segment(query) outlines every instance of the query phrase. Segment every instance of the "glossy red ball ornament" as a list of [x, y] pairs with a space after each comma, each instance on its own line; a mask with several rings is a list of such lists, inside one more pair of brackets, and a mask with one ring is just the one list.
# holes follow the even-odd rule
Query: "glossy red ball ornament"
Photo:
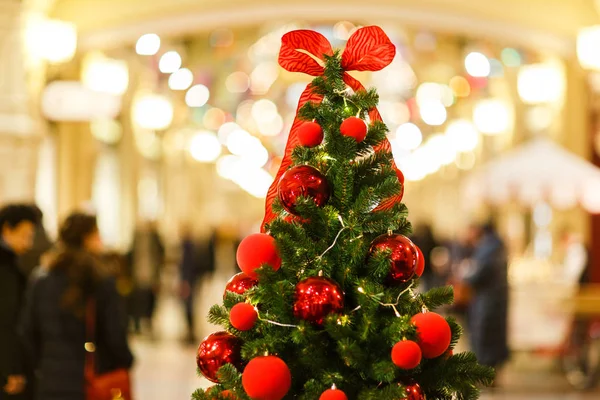
[[416, 368], [420, 363], [422, 359], [422, 353], [421, 349], [417, 343], [413, 341], [408, 340], [404, 340], [395, 344], [392, 349], [391, 356], [393, 363], [398, 367], [402, 369], [408, 370]]
[[314, 122], [306, 122], [299, 126], [297, 133], [300, 145], [307, 147], [315, 147], [321, 144], [323, 140], [324, 136], [322, 128], [318, 123]]
[[419, 247], [415, 245], [416, 248], [418, 253], [418, 257], [417, 266], [415, 270], [415, 274], [419, 277], [421, 277], [424, 271], [425, 267], [425, 259], [424, 255]]
[[414, 276], [418, 261], [418, 252], [416, 247], [408, 237], [398, 234], [385, 234], [376, 238], [371, 244], [369, 252], [373, 256], [376, 252], [387, 251], [391, 251], [390, 257], [390, 270], [389, 279], [390, 284], [399, 284], [407, 282]]
[[241, 331], [247, 331], [253, 328], [258, 318], [258, 314], [254, 306], [250, 304], [246, 303], [239, 303], [232, 307], [230, 314], [230, 322], [233, 327]]
[[281, 358], [274, 356], [265, 356], [252, 359], [245, 368], [242, 375], [242, 384], [247, 395], [254, 400], [280, 400], [284, 398], [288, 392], [291, 386], [291, 373], [287, 365]]
[[226, 283], [225, 291], [223, 296], [225, 299], [227, 291], [242, 295], [248, 290], [258, 285], [258, 280], [249, 276], [242, 272], [235, 275]]
[[248, 236], [242, 240], [237, 250], [236, 258], [240, 269], [250, 277], [256, 279], [257, 275], [256, 270], [266, 264], [277, 271], [281, 266], [281, 259], [279, 256], [275, 240], [272, 236], [262, 233], [256, 233]]
[[318, 207], [323, 207], [329, 199], [330, 195], [330, 187], [326, 177], [313, 167], [306, 165], [300, 165], [287, 170], [282, 176], [278, 185], [278, 196], [284, 208], [291, 214], [298, 215], [297, 204], [300, 197], [305, 197], [312, 198], [315, 203]]
[[340, 132], [342, 135], [354, 138], [358, 142], [362, 142], [366, 138], [367, 132], [367, 126], [364, 120], [354, 116], [348, 118], [344, 120], [340, 126]]
[[322, 325], [325, 317], [332, 313], [342, 313], [344, 306], [344, 293], [338, 284], [331, 279], [324, 277], [310, 277], [296, 284], [294, 310], [294, 314], [296, 318], [302, 319], [318, 325]]
[[424, 357], [429, 359], [436, 358], [444, 354], [450, 346], [452, 334], [450, 326], [442, 316], [433, 312], [427, 312], [418, 314], [412, 317], [411, 322], [416, 327], [418, 336], [417, 342], [421, 349]]
[[217, 332], [206, 337], [200, 345], [197, 351], [197, 356], [196, 360], [198, 368], [207, 379], [218, 384], [217, 372], [222, 366], [228, 363], [232, 364], [240, 371], [242, 365], [241, 352], [241, 340], [232, 334], [225, 332]]
[[331, 388], [322, 393], [320, 397], [319, 396], [319, 400], [348, 400], [348, 398], [344, 392], [343, 391], [336, 388]]
[[406, 397], [401, 400], [425, 400], [425, 395], [422, 389], [418, 383], [414, 382], [404, 385], [406, 392]]

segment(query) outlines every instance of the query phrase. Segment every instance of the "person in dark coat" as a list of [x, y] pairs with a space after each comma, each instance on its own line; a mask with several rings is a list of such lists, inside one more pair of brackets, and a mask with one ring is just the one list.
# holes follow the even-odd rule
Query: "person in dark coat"
[[472, 290], [472, 298], [468, 310], [468, 324], [472, 349], [477, 356], [480, 363], [496, 368], [501, 366], [509, 358], [508, 335], [507, 329], [508, 317], [508, 299], [507, 256], [504, 244], [491, 223], [484, 226], [474, 226], [470, 228], [470, 239], [474, 247], [470, 268], [463, 278], [465, 283], [469, 285]]
[[416, 225], [413, 235], [411, 239], [421, 250], [425, 258], [425, 268], [421, 277], [421, 283], [424, 290], [426, 291], [430, 289], [445, 285], [444, 278], [440, 276], [434, 268], [432, 268], [431, 257], [432, 252], [438, 245], [433, 234], [431, 226], [427, 224]]
[[31, 207], [24, 205], [10, 205], [0, 209], [0, 400], [19, 399], [27, 398], [25, 393], [27, 368], [23, 354], [23, 347], [18, 334], [17, 327], [26, 286], [26, 278], [18, 265], [18, 256], [24, 253], [31, 248], [37, 220], [37, 215]]
[[46, 231], [43, 224], [43, 213], [40, 208], [32, 204], [32, 207], [37, 214], [37, 222], [35, 229], [32, 248], [19, 257], [19, 264], [21, 269], [28, 278], [36, 268], [40, 267], [42, 256], [52, 248], [53, 244]]
[[190, 229], [187, 225], [182, 228], [180, 272], [181, 284], [181, 297], [185, 307], [187, 327], [188, 331], [186, 341], [191, 344], [196, 344], [195, 334], [194, 301], [195, 297], [194, 294], [197, 283], [204, 275], [213, 272], [215, 268], [215, 251], [214, 247], [215, 237], [214, 231], [205, 241], [195, 241]]
[[160, 286], [160, 275], [165, 259], [165, 249], [157, 229], [154, 223], [147, 223], [140, 229], [136, 231], [131, 250], [128, 256], [129, 266], [133, 280], [133, 292], [131, 298], [131, 304], [130, 311], [134, 324], [134, 329], [136, 333], [141, 333], [141, 324], [144, 320], [147, 324], [148, 330], [151, 336], [153, 335], [152, 322], [155, 309], [157, 296]]
[[85, 344], [89, 338], [86, 332], [86, 321], [89, 301], [95, 301], [95, 344], [96, 372], [100, 374], [123, 368], [130, 368], [134, 360], [127, 341], [125, 319], [118, 317], [124, 312], [114, 279], [105, 275], [106, 268], [99, 266], [102, 244], [94, 215], [72, 214], [60, 229], [60, 242], [61, 248], [50, 265], [47, 273], [33, 282], [28, 293], [21, 329], [30, 358], [36, 369], [36, 400], [85, 400], [84, 370], [86, 358]]

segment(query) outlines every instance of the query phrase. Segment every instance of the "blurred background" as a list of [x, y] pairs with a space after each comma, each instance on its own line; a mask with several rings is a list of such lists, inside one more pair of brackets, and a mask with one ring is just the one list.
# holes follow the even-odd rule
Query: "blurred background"
[[[214, 329], [203, 321], [209, 306], [221, 299], [225, 283], [236, 272], [235, 247], [242, 237], [257, 230], [264, 212], [264, 196], [278, 168], [300, 94], [311, 78], [285, 71], [276, 64], [282, 34], [299, 27], [320, 31], [339, 49], [358, 26], [377, 24], [383, 28], [399, 50], [393, 64], [381, 72], [352, 74], [367, 86], [376, 86], [381, 96], [380, 110], [389, 129], [396, 161], [406, 176], [405, 200], [414, 226], [431, 228], [430, 267], [443, 285], [452, 274], [451, 244], [461, 239], [468, 225], [493, 219], [510, 255], [509, 344], [514, 354], [502, 375], [500, 387], [487, 398], [596, 399], [599, 392], [578, 392], [600, 378], [600, 333], [598, 295], [593, 285], [600, 277], [600, 1], [588, 0], [375, 0], [285, 1], [263, 0], [0, 0], [0, 202], [33, 200], [44, 212], [44, 225], [51, 239], [56, 237], [58, 223], [75, 208], [96, 212], [106, 246], [129, 257], [130, 271], [121, 288], [124, 294], [143, 279], [135, 274], [136, 243], [161, 249], [155, 278], [149, 279], [156, 302], [151, 325], [142, 321], [134, 338], [138, 395], [143, 400], [188, 398], [193, 389], [210, 385], [196, 376], [194, 343]], [[182, 280], [181, 240], [191, 240], [204, 262], [192, 279]], [[585, 344], [569, 347], [574, 318], [587, 320]], [[188, 317], [193, 317], [193, 331], [187, 331]]]

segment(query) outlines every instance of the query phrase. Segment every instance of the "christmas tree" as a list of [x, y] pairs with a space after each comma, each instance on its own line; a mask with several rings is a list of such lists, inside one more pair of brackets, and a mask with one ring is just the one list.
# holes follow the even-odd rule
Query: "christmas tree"
[[322, 400], [477, 399], [480, 385], [490, 385], [493, 379], [493, 370], [478, 364], [473, 353], [453, 354], [452, 350], [461, 335], [461, 329], [453, 319], [440, 316], [434, 310], [453, 301], [452, 288], [438, 288], [425, 293], [415, 292], [424, 264], [423, 254], [405, 235], [410, 233], [406, 207], [401, 201], [403, 193], [403, 176], [394, 164], [386, 128], [377, 111], [378, 96], [375, 90], [367, 90], [346, 71], [377, 71], [388, 65], [395, 57], [395, 48], [382, 30], [373, 26], [359, 29], [349, 38], [345, 52], [333, 51], [327, 39], [317, 32], [303, 30], [290, 32], [283, 37], [279, 63], [288, 70], [317, 76], [302, 94], [279, 173], [267, 196], [263, 232], [251, 235], [243, 240], [237, 251], [238, 263], [243, 272], [233, 277], [226, 287], [223, 304], [210, 309], [209, 321], [224, 327], [225, 331], [210, 335], [199, 346], [197, 360], [199, 372], [217, 384], [208, 390], [198, 390], [192, 395], [195, 400], [231, 399], [274, 400], [289, 399]]

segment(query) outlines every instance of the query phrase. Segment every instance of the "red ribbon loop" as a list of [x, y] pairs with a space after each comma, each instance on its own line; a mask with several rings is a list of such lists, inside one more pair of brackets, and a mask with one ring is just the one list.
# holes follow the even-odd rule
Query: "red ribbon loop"
[[[396, 53], [395, 47], [382, 29], [376, 26], [369, 26], [358, 29], [352, 34], [342, 55], [343, 80], [355, 92], [366, 89], [359, 81], [347, 73], [347, 71], [378, 71], [390, 64], [394, 58]], [[296, 30], [285, 34], [282, 38], [282, 44], [279, 56], [279, 64], [288, 71], [305, 73], [312, 76], [319, 76], [324, 73], [325, 55], [332, 56], [333, 51], [330, 43], [323, 35], [317, 32], [308, 30]], [[290, 167], [292, 162], [291, 157], [293, 150], [298, 144], [297, 129], [304, 122], [297, 117], [298, 111], [305, 103], [310, 101], [318, 103], [322, 101], [323, 97], [312, 92], [312, 86], [309, 84], [300, 97], [297, 109], [296, 117], [291, 128], [283, 159], [274, 181], [267, 194], [265, 205], [265, 215], [261, 230], [265, 232], [265, 225], [272, 221], [276, 216], [272, 209], [272, 204], [277, 194], [278, 182], [285, 171]], [[388, 209], [401, 199], [401, 195], [387, 199], [378, 206], [375, 211]], [[378, 109], [374, 108], [369, 111], [369, 116], [372, 121], [382, 121]], [[386, 138], [374, 151], [391, 151], [391, 146]]]

